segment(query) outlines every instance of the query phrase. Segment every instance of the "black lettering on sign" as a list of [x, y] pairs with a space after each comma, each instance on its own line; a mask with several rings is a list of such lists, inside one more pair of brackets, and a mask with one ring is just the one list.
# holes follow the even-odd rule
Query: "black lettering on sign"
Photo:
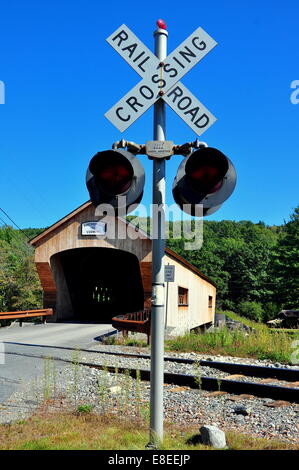
[[190, 50], [186, 45], [185, 48], [187, 51], [188, 52], [184, 51], [179, 51], [179, 54], [186, 60], [190, 63], [192, 61], [189, 59], [189, 55], [191, 57], [196, 57], [196, 54]]
[[116, 114], [118, 118], [122, 121], [126, 122], [127, 121], [132, 117], [129, 115], [125, 118], [120, 115], [120, 110], [124, 109], [122, 108], [124, 107], [120, 107], [116, 109]]
[[128, 33], [127, 35], [126, 31], [123, 30], [121, 31], [111, 40], [114, 41], [117, 39], [119, 39], [118, 44], [117, 44], [119, 47], [122, 42], [127, 40], [128, 38]]
[[[198, 128], [202, 128], [206, 126], [209, 122], [209, 118], [205, 113], [203, 114], [202, 114], [200, 118], [194, 123]], [[201, 119], [205, 118], [205, 122], [201, 125], [199, 123], [203, 120]]]
[[129, 57], [131, 58], [136, 49], [137, 45], [137, 43], [134, 43], [130, 45], [123, 48], [122, 51], [128, 50], [129, 52]]
[[142, 96], [147, 99], [150, 100], [154, 97], [154, 93], [148, 86], [144, 85], [140, 87], [139, 91]]
[[167, 96], [169, 97], [173, 95], [174, 95], [173, 98], [173, 102], [174, 104], [177, 98], [182, 96], [183, 94], [183, 90], [178, 86], [177, 86], [172, 90], [171, 90], [169, 94]]
[[142, 52], [132, 61], [135, 62], [140, 59], [138, 58], [141, 58], [143, 54], [144, 55], [145, 52], [144, 51]]
[[[178, 103], [177, 105], [180, 110], [184, 110], [188, 108], [191, 104], [192, 103], [192, 99], [189, 97], [183, 97]], [[185, 100], [186, 102], [186, 104], [182, 105], [182, 104]]]
[[144, 72], [145, 72], [147, 71], [143, 69], [142, 66], [147, 60], [149, 60], [150, 57], [148, 55], [139, 65], [138, 63], [138, 67]]
[[184, 113], [185, 115], [190, 114], [192, 116], [191, 121], [193, 122], [200, 108], [199, 107], [195, 107], [189, 110]]
[[131, 97], [126, 100], [126, 103], [136, 112], [138, 112], [138, 109], [136, 109], [136, 105], [137, 106], [143, 107], [143, 105], [136, 100], [138, 99], [134, 96]]
[[200, 41], [199, 44], [195, 44], [201, 39], [197, 37], [195, 37], [192, 39], [192, 43], [196, 49], [197, 48], [199, 50], [204, 50], [206, 47], [206, 43], [204, 41]]
[[[171, 68], [169, 69], [170, 64], [165, 64], [164, 67], [164, 72], [169, 73], [169, 77], [173, 78], [173, 77], [177, 76], [178, 72], [175, 68]], [[172, 75], [171, 73], [172, 71]]]
[[174, 60], [183, 68], [185, 68], [185, 66], [175, 57], [173, 57], [173, 61]]
[[161, 84], [157, 87], [160, 88], [164, 88], [166, 85], [166, 81], [162, 79], [161, 80], [158, 74], [152, 76], [152, 82], [155, 83], [159, 83]]

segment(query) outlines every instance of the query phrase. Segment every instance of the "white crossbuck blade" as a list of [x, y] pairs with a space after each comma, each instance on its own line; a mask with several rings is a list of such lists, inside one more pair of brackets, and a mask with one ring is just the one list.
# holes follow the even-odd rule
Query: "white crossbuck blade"
[[[130, 125], [161, 97], [192, 129], [199, 136], [217, 120], [205, 107], [179, 80], [211, 50], [218, 44], [201, 28], [196, 29], [192, 34], [163, 61], [163, 67], [160, 66], [160, 61], [134, 34], [126, 25], [122, 25], [112, 34], [106, 40], [128, 63], [143, 79], [104, 115], [121, 132], [125, 131]], [[163, 95], [158, 94], [162, 89]]]

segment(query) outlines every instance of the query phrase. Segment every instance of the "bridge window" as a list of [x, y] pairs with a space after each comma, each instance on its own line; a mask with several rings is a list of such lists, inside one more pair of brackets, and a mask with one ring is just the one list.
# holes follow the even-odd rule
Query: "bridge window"
[[212, 308], [213, 304], [213, 298], [214, 297], [210, 296], [208, 298], [208, 307], [211, 308]]
[[184, 288], [179, 286], [178, 289], [178, 305], [181, 306], [188, 306], [188, 289]]

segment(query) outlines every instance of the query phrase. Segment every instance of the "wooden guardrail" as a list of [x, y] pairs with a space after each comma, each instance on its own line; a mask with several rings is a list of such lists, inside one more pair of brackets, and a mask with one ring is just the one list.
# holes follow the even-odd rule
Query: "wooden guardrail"
[[[27, 310], [22, 311], [4, 312], [0, 312], [0, 320], [19, 319], [29, 318], [36, 317], [43, 317], [43, 323], [47, 322], [46, 321], [46, 317], [48, 316], [52, 316], [53, 314], [53, 310], [54, 309], [50, 308], [49, 309]], [[20, 322], [20, 326], [22, 326], [22, 319]]]
[[147, 309], [146, 310], [119, 315], [112, 318], [112, 326], [117, 329], [124, 332], [130, 331], [143, 333], [148, 335], [148, 343], [149, 345], [149, 340], [151, 324], [151, 310]]

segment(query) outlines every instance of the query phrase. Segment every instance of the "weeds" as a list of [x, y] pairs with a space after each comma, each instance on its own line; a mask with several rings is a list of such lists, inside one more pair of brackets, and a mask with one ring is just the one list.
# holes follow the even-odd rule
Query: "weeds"
[[130, 370], [125, 370], [124, 379], [124, 407], [126, 414], [129, 410], [129, 399], [132, 382], [132, 379], [130, 375]]
[[126, 337], [118, 335], [118, 336], [113, 335], [108, 337], [104, 338], [102, 342], [105, 345], [115, 345], [128, 346], [143, 347], [147, 347], [147, 341], [143, 339], [131, 337]]
[[219, 393], [221, 390], [221, 386], [222, 382], [221, 378], [217, 378], [217, 385]]
[[92, 411], [93, 407], [93, 405], [85, 404], [85, 405], [83, 404], [77, 407], [77, 413], [90, 413]]
[[136, 413], [138, 418], [140, 418], [141, 414], [140, 416], [141, 395], [141, 380], [140, 371], [138, 368], [136, 371], [135, 391], [135, 399]]
[[108, 372], [107, 370], [103, 370], [97, 382], [98, 384], [98, 393], [100, 404], [101, 407], [104, 414], [107, 412], [108, 398]]
[[148, 401], [147, 403], [143, 403], [140, 408], [141, 419], [146, 422], [148, 422], [150, 418], [150, 404]]
[[51, 368], [53, 361], [51, 357], [47, 357], [44, 361], [44, 367], [43, 386], [43, 394], [44, 400], [48, 400], [51, 396]]
[[[1, 450], [81, 450], [143, 450], [148, 442], [148, 425], [130, 419], [122, 420], [114, 416], [96, 416], [93, 412], [71, 413], [58, 412], [47, 415], [36, 415], [26, 420], [9, 425], [1, 424], [0, 429], [1, 438], [0, 445]], [[228, 431], [227, 436], [227, 442], [230, 449], [237, 450], [245, 449], [252, 450], [298, 450], [298, 445], [287, 442], [281, 442], [273, 440], [261, 439], [236, 432]], [[188, 440], [194, 433], [198, 433], [198, 426], [190, 428], [166, 425], [162, 448], [166, 450], [208, 450], [209, 448], [200, 444], [193, 446], [187, 444]]]
[[73, 397], [76, 404], [77, 401], [78, 388], [79, 378], [79, 367], [80, 351], [81, 350], [77, 349], [72, 353], [72, 359], [73, 379]]
[[[116, 409], [118, 412], [120, 408], [120, 404], [119, 395], [117, 392], [115, 398]], [[118, 367], [115, 367], [115, 382], [117, 386], [119, 379], [119, 372]]]
[[202, 382], [201, 367], [200, 362], [196, 362], [195, 365], [195, 382], [199, 390], [201, 390], [202, 386]]
[[265, 327], [261, 326], [254, 332], [246, 333], [240, 330], [235, 330], [231, 331], [225, 328], [202, 334], [191, 333], [166, 341], [166, 349], [183, 352], [193, 351], [199, 353], [228, 355], [240, 357], [253, 357], [261, 360], [265, 359], [285, 363], [290, 363], [291, 359], [291, 344], [294, 339], [287, 334], [281, 333], [278, 334], [272, 333]]

